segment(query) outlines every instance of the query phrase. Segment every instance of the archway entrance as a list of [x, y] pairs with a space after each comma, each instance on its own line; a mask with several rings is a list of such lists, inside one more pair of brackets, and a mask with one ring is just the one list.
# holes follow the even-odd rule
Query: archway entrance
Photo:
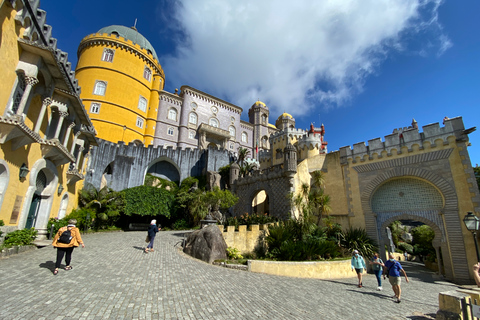
[[253, 196], [252, 205], [252, 213], [255, 214], [261, 214], [261, 215], [270, 213], [270, 210], [269, 197], [265, 190], [260, 190]]
[[[376, 217], [380, 248], [386, 247], [389, 248], [390, 241], [387, 234], [386, 228], [392, 223], [397, 220], [409, 221], [417, 221], [431, 227], [435, 233], [432, 244], [436, 252], [436, 257], [442, 257], [441, 253], [448, 252], [448, 247], [446, 242], [445, 229], [441, 215], [444, 204], [444, 199], [440, 191], [433, 185], [423, 180], [411, 177], [401, 177], [388, 180], [376, 189], [371, 198], [371, 207]], [[439, 270], [445, 270], [447, 274], [452, 272], [452, 267], [449, 262], [447, 267], [441, 259], [437, 259], [438, 267]], [[385, 252], [381, 251], [382, 256], [386, 258]]]
[[180, 174], [178, 169], [174, 164], [169, 161], [165, 160], [159, 160], [149, 167], [146, 173], [154, 176], [160, 178], [179, 183], [180, 181]]

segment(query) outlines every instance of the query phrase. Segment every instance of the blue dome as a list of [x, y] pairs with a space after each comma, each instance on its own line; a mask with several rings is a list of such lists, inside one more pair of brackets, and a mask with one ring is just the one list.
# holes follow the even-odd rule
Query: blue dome
[[117, 34], [122, 37], [133, 42], [134, 44], [138, 44], [142, 48], [147, 50], [151, 52], [154, 58], [158, 60], [157, 55], [153, 47], [148, 40], [135, 29], [123, 26], [117, 25], [111, 25], [113, 26], [108, 26], [101, 29], [96, 33], [103, 34]]

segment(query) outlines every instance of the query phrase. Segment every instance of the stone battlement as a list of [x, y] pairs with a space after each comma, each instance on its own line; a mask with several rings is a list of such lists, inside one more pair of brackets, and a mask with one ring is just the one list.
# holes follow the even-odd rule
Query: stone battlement
[[305, 135], [298, 139], [298, 148], [303, 150], [306, 146], [308, 149], [316, 149], [320, 150], [322, 145], [322, 138], [320, 134], [305, 134]]
[[218, 226], [226, 242], [228, 247], [236, 248], [238, 250], [243, 254], [253, 252], [258, 243], [259, 236], [263, 233], [268, 229], [269, 224], [262, 224], [260, 225], [242, 225], [238, 226], [238, 231], [235, 231], [235, 226], [228, 226], [224, 229], [223, 225]]
[[308, 134], [308, 132], [302, 129], [288, 128], [284, 129], [284, 130], [273, 133], [269, 138], [270, 144], [275, 144], [283, 140], [294, 137], [298, 139]]
[[418, 145], [422, 150], [426, 142], [430, 147], [434, 147], [439, 143], [448, 144], [447, 139], [452, 136], [459, 140], [463, 140], [468, 141], [468, 135], [465, 131], [462, 117], [457, 117], [450, 119], [446, 119], [443, 127], [438, 123], [429, 124], [422, 127], [423, 132], [419, 132], [418, 128], [411, 127], [395, 129], [393, 133], [384, 137], [385, 142], [379, 138], [373, 139], [368, 141], [368, 145], [364, 142], [357, 143], [353, 145], [353, 149], [349, 146], [340, 148], [341, 163], [345, 163], [349, 159], [363, 158], [367, 154], [370, 158], [374, 154], [381, 155], [382, 151], [386, 151], [388, 155], [392, 154], [392, 150], [396, 150], [400, 154], [403, 147], [407, 147], [411, 152], [413, 145]]

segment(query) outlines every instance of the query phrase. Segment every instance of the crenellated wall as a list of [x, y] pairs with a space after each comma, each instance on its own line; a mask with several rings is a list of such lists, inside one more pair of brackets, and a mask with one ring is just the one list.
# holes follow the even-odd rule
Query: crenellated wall
[[366, 157], [371, 159], [375, 153], [380, 159], [383, 155], [390, 156], [394, 153], [401, 154], [404, 148], [410, 153], [416, 145], [420, 150], [426, 147], [434, 148], [438, 144], [448, 144], [448, 137], [455, 137], [455, 139], [462, 140], [468, 139], [464, 126], [463, 121], [461, 117], [458, 117], [450, 119], [446, 119], [443, 127], [441, 127], [439, 122], [423, 126], [423, 132], [419, 132], [419, 129], [411, 127], [402, 129], [395, 129], [393, 133], [384, 137], [384, 141], [379, 138], [373, 139], [368, 141], [368, 145], [364, 142], [357, 143], [353, 145], [353, 149], [349, 146], [340, 148], [341, 164], [347, 163], [347, 159], [352, 159], [353, 162], [359, 161], [363, 161]]
[[224, 229], [223, 225], [218, 226], [223, 235], [228, 247], [236, 248], [243, 254], [253, 252], [256, 247], [259, 243], [260, 236], [264, 234], [268, 228], [269, 224], [261, 224], [259, 225], [241, 225], [238, 227], [239, 231], [235, 231], [235, 226], [228, 226]]

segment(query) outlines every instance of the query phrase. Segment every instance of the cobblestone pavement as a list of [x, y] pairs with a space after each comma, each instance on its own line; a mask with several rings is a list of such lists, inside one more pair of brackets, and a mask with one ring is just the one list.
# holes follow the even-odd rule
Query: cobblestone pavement
[[393, 303], [391, 286], [385, 282], [383, 291], [376, 291], [376, 281], [374, 275], [365, 275], [363, 288], [355, 287], [356, 278], [327, 281], [273, 276], [223, 268], [207, 264], [184, 255], [178, 249], [184, 233], [171, 231], [158, 233], [155, 242], [155, 252], [147, 254], [143, 252], [145, 232], [122, 232], [89, 234], [83, 237], [86, 245], [85, 249], [74, 249], [71, 272], [61, 269], [57, 277], [52, 274], [56, 252], [51, 246], [13, 256], [0, 260], [0, 319], [227, 319], [417, 319], [432, 319], [438, 308], [438, 293], [454, 289], [456, 285], [441, 281], [435, 281], [433, 275], [425, 269], [410, 263], [403, 264], [412, 282], [403, 284], [402, 304]]

